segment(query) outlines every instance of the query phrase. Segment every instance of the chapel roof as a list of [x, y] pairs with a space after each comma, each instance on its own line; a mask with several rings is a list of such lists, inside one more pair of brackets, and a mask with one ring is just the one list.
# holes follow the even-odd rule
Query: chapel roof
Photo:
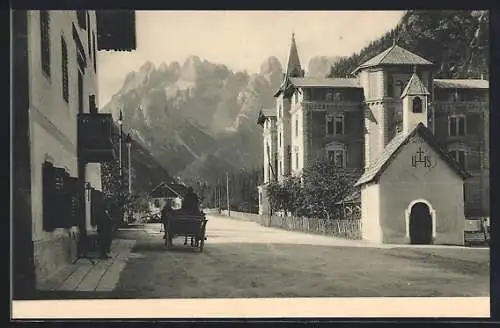
[[437, 88], [448, 89], [489, 89], [489, 81], [480, 79], [433, 79], [433, 86]]
[[414, 72], [409, 81], [407, 85], [403, 91], [401, 95], [401, 98], [403, 98], [407, 95], [428, 95], [430, 94], [426, 87], [415, 72]]
[[390, 164], [405, 144], [406, 145], [411, 139], [411, 138], [417, 134], [423, 138], [455, 172], [464, 179], [470, 177], [469, 173], [437, 143], [431, 131], [423, 124], [419, 123], [410, 133], [398, 133], [387, 145], [379, 158], [372, 163], [365, 171], [355, 185], [358, 186], [377, 180], [380, 176]]
[[394, 43], [391, 47], [372, 58], [362, 64], [351, 73], [354, 74], [361, 69], [365, 68], [378, 66], [383, 65], [434, 65], [433, 63], [401, 47]]

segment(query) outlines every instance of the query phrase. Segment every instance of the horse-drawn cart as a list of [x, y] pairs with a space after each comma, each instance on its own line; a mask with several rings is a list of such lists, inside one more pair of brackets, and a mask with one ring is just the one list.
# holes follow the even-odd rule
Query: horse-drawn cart
[[191, 213], [180, 210], [178, 210], [168, 215], [165, 228], [165, 245], [168, 250], [173, 246], [173, 239], [176, 237], [181, 236], [185, 238], [185, 246], [187, 243], [187, 239], [191, 237], [191, 247], [199, 248], [199, 251], [202, 252], [204, 247], [204, 243], [206, 239], [206, 226], [207, 220], [204, 213]]

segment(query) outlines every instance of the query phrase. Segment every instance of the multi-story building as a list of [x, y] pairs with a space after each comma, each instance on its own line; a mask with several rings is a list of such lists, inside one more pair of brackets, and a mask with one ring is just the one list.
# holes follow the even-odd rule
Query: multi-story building
[[24, 288], [27, 293], [65, 264], [70, 264], [85, 251], [87, 235], [95, 233], [95, 215], [92, 215], [91, 192], [102, 190], [100, 166], [102, 162], [116, 160], [112, 130], [113, 124], [111, 115], [99, 113], [96, 105], [98, 98], [97, 75], [97, 51], [102, 50], [135, 50], [135, 15], [133, 11], [106, 12], [94, 11], [50, 11], [42, 10], [16, 11], [12, 12], [13, 32], [13, 58], [12, 85], [14, 93], [12, 106], [14, 138], [13, 172], [14, 201], [13, 216], [13, 276], [15, 296], [21, 297]]
[[[437, 142], [472, 175], [465, 181], [464, 192], [466, 216], [489, 216], [489, 103], [488, 99], [489, 83], [484, 79], [448, 80], [432, 78], [435, 64], [395, 44], [383, 52], [359, 66], [352, 74], [354, 78], [328, 78], [306, 77], [301, 67], [295, 40], [293, 35], [287, 68], [282, 84], [275, 94], [276, 100], [278, 158], [277, 171], [279, 180], [289, 173], [299, 175], [309, 160], [320, 157], [333, 161], [340, 167], [368, 169], [380, 158], [393, 138], [404, 130], [405, 115], [403, 94], [413, 74], [417, 75], [423, 86], [429, 92], [425, 125], [432, 131]], [[262, 185], [259, 189], [263, 200], [265, 189]], [[268, 213], [267, 207], [261, 206], [261, 213]], [[264, 167], [270, 164], [265, 158]], [[264, 130], [265, 139], [270, 135]]]

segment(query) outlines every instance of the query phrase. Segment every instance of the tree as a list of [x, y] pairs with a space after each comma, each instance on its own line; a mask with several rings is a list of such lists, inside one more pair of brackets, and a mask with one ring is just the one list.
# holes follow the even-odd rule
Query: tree
[[305, 212], [314, 217], [330, 219], [332, 213], [332, 209], [342, 201], [352, 194], [355, 190], [354, 185], [361, 175], [361, 170], [355, 169], [337, 168], [333, 162], [325, 160], [314, 160], [303, 170], [303, 185], [302, 198], [303, 204], [307, 204], [307, 208]]
[[272, 210], [279, 210], [291, 213], [296, 216], [314, 217], [328, 219], [332, 217], [333, 211], [340, 202], [355, 192], [354, 184], [360, 176], [362, 170], [354, 169], [347, 169], [336, 167], [332, 162], [320, 159], [309, 163], [304, 169], [301, 178], [289, 176], [284, 178], [281, 182], [273, 181], [268, 184], [267, 189]]
[[119, 163], [116, 161], [110, 161], [102, 164], [101, 167], [101, 176], [103, 193], [111, 208], [114, 209], [114, 213], [113, 217], [116, 225], [122, 223], [123, 213], [130, 210], [130, 204], [132, 201], [132, 195], [128, 195], [128, 191], [123, 179], [120, 175]]

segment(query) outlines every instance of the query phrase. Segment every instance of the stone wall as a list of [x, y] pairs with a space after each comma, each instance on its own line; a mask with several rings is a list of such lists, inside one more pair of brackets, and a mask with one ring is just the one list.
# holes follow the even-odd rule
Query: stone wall
[[41, 283], [64, 266], [72, 263], [76, 259], [77, 253], [77, 235], [74, 230], [58, 229], [54, 234], [52, 238], [40, 240], [34, 242], [34, 253], [37, 284]]

